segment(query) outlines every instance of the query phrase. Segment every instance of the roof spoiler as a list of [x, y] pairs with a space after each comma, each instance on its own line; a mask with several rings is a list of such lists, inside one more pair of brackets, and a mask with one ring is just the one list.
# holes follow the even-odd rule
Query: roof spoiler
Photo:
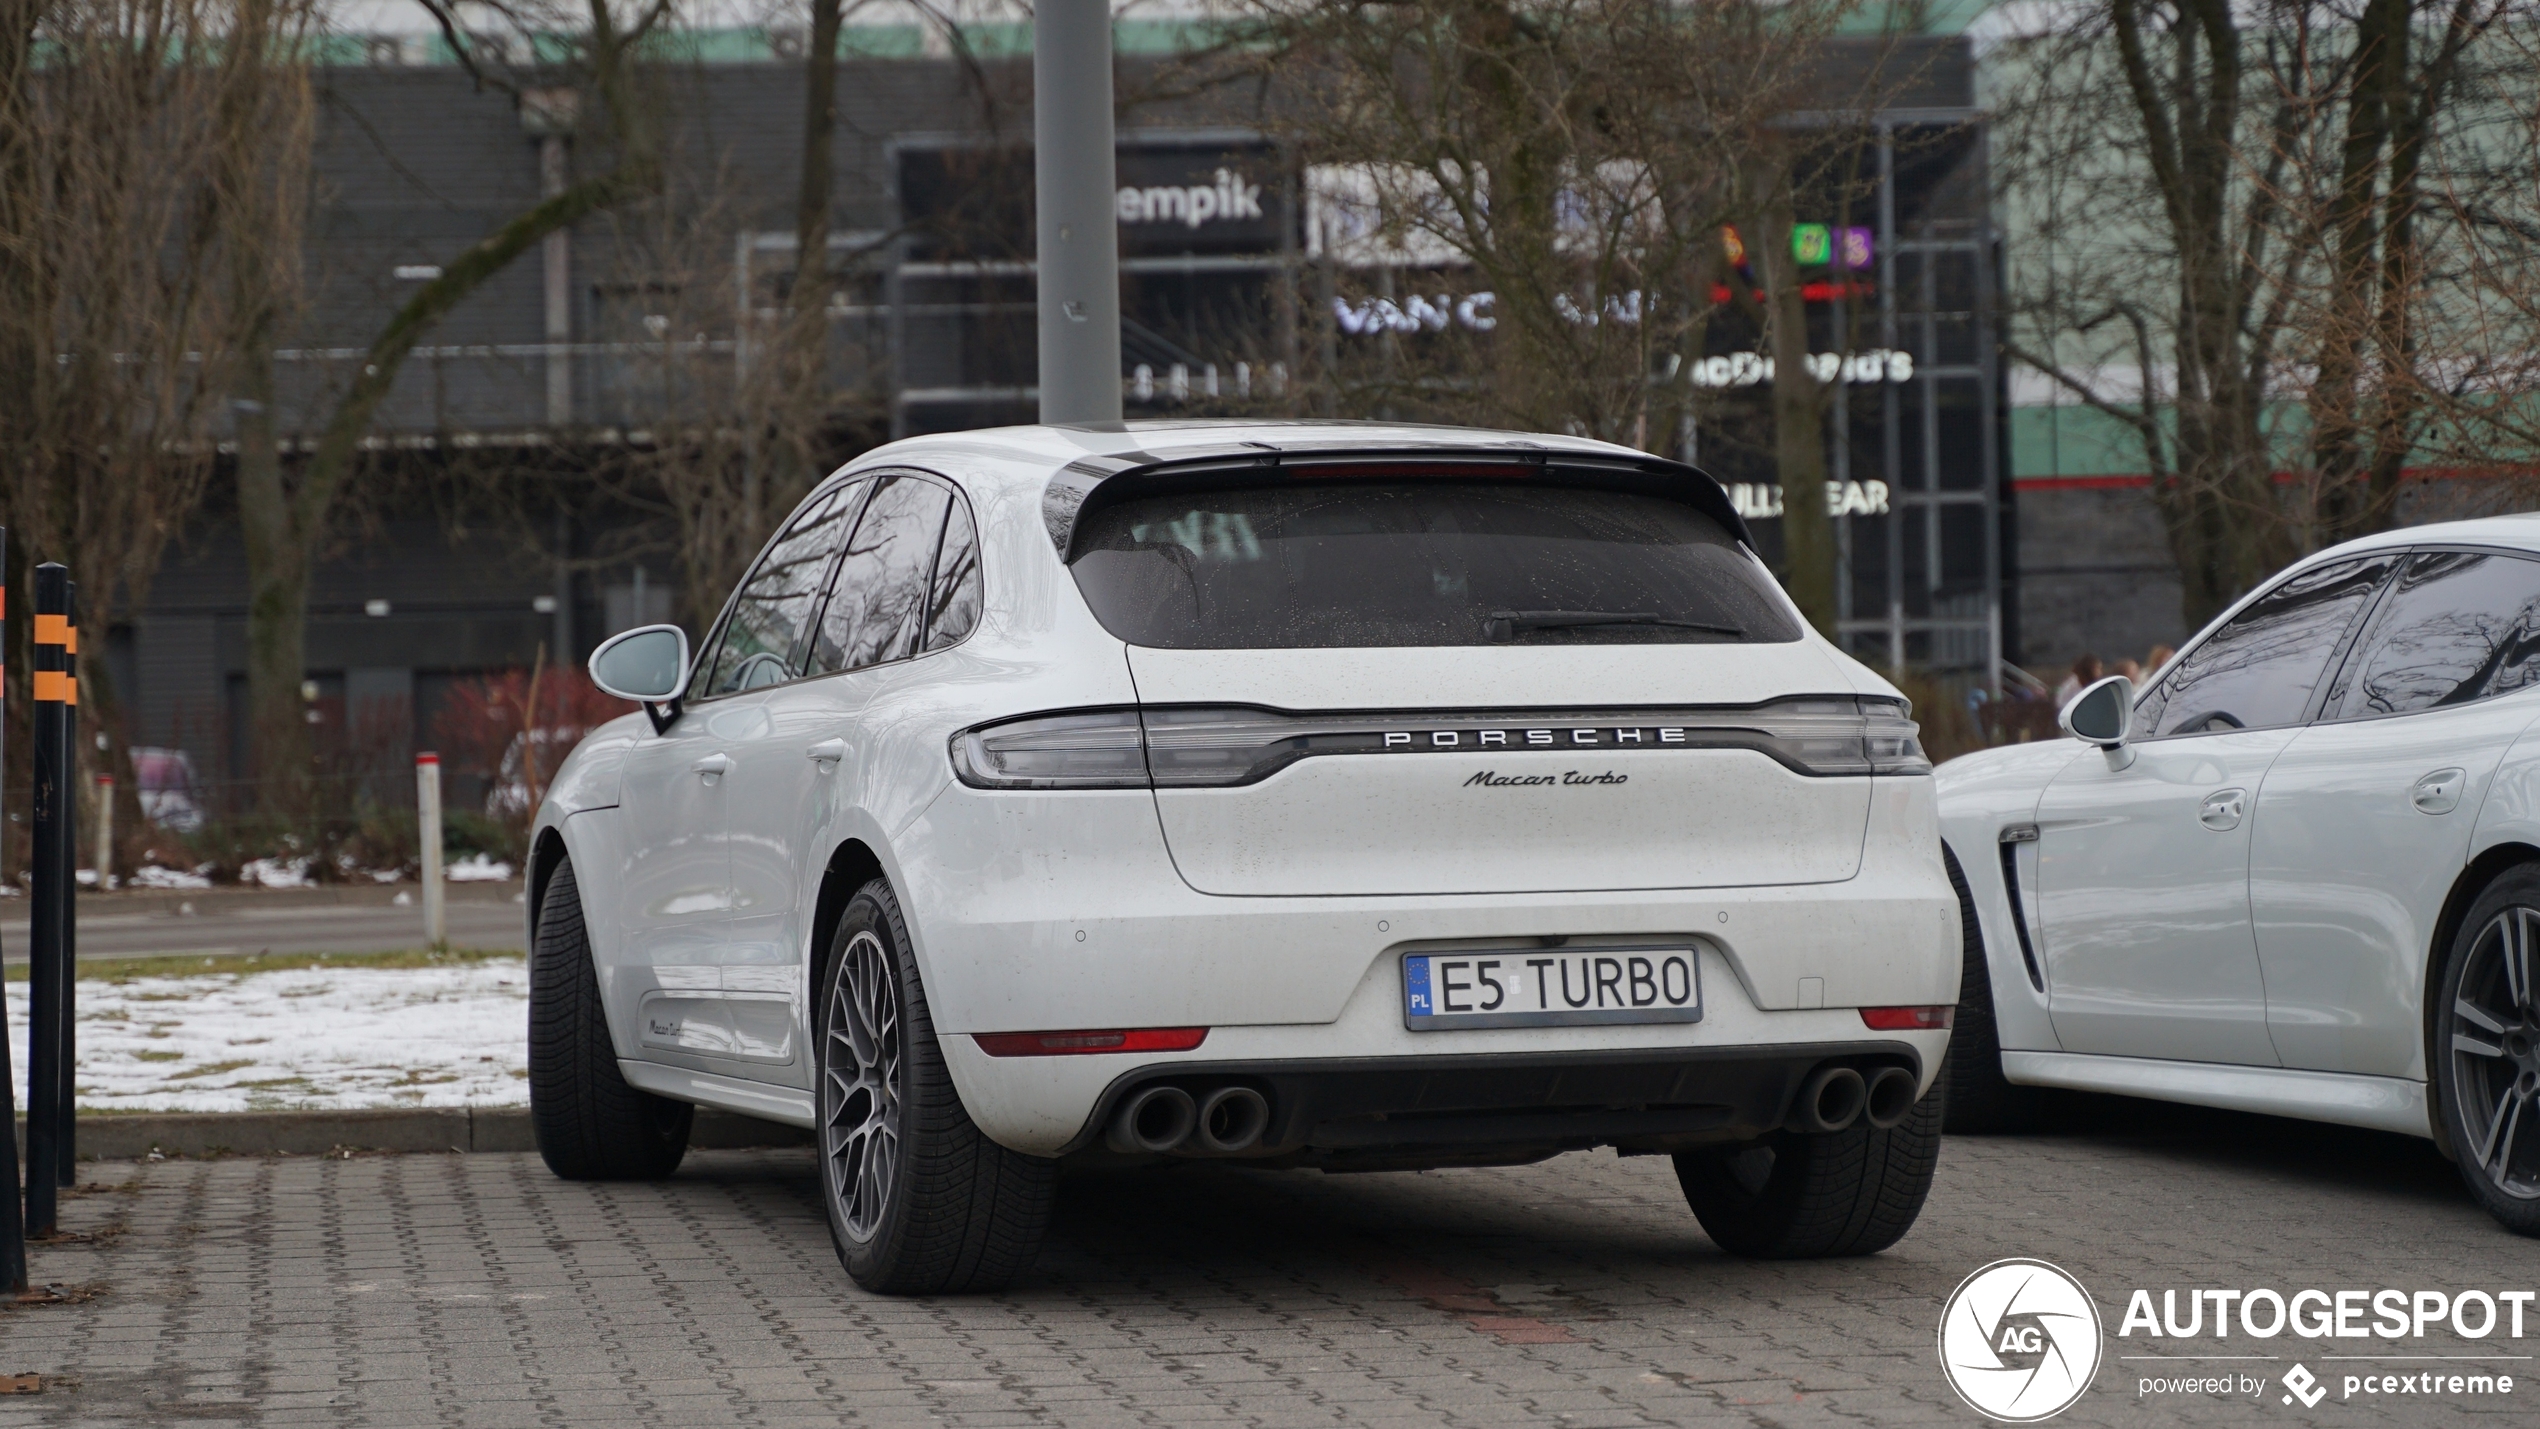
[[1737, 540], [1753, 548], [1752, 532], [1719, 482], [1697, 467], [1648, 454], [1567, 450], [1516, 443], [1493, 445], [1407, 445], [1276, 448], [1261, 443], [1244, 443], [1162, 458], [1142, 451], [1089, 457], [1069, 463], [1052, 477], [1041, 501], [1045, 527], [1062, 561], [1073, 559], [1075, 534], [1089, 513], [1139, 496], [1220, 486], [1252, 486], [1271, 480], [1512, 479], [1613, 490], [1631, 490], [1682, 501], [1712, 518]]

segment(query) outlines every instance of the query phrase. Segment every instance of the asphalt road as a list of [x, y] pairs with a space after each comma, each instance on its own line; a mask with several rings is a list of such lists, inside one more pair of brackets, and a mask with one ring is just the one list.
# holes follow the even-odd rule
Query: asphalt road
[[[2530, 1338], [2464, 1338], [2438, 1323], [2426, 1338], [2170, 1340], [2116, 1332], [2133, 1291], [2318, 1287], [2323, 1293], [2540, 1288], [2540, 1243], [2508, 1236], [2471, 1205], [2428, 1144], [2391, 1136], [2111, 1100], [2074, 1101], [2060, 1135], [1951, 1139], [1919, 1226], [1891, 1252], [1856, 1260], [1766, 1263], [1727, 1258], [1698, 1231], [1663, 1160], [1583, 1153], [1524, 1168], [1333, 1176], [1200, 1167], [1068, 1182], [1053, 1236], [1033, 1272], [999, 1295], [891, 1301], [857, 1291], [835, 1263], [806, 1150], [699, 1152], [665, 1184], [565, 1184], [529, 1155], [244, 1159], [95, 1166], [65, 1225], [92, 1238], [35, 1249], [36, 1279], [70, 1286], [74, 1303], [0, 1310], [0, 1371], [51, 1375], [42, 1395], [0, 1399], [0, 1425], [224, 1425], [1739, 1425], [1979, 1424], [1942, 1378], [1935, 1339], [1945, 1299], [1971, 1271], [2006, 1256], [2045, 1257], [2080, 1278], [2106, 1327], [2096, 1379], [2057, 1425], [2540, 1423]], [[2517, 1380], [2505, 1394], [2344, 1391], [2345, 1380], [2473, 1366]], [[2233, 1376], [2232, 1394], [2146, 1388], [2182, 1376]], [[2329, 1387], [2306, 1406], [2281, 1387], [2297, 1361]], [[2200, 1350], [2231, 1361], [2151, 1359]]]
[[[325, 887], [305, 890], [217, 889], [192, 892], [91, 895], [78, 899], [76, 950], [81, 960], [187, 954], [219, 955], [267, 952], [377, 952], [421, 947], [425, 941], [420, 901], [397, 907], [397, 894], [418, 901], [420, 890], [411, 884], [359, 888]], [[447, 935], [454, 947], [520, 949], [526, 941], [520, 882], [448, 884]], [[0, 953], [12, 964], [26, 960], [29, 902], [21, 896], [0, 904]]]

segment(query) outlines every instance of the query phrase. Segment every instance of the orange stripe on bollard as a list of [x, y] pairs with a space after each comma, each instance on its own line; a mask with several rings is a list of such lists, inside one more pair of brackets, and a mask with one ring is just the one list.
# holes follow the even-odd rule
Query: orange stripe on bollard
[[76, 704], [76, 684], [74, 678], [63, 671], [33, 671], [33, 694], [37, 701]]

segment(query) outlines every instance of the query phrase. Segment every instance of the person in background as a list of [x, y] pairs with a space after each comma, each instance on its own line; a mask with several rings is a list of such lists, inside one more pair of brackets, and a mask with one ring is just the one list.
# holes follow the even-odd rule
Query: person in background
[[2084, 688], [2102, 677], [2102, 663], [2096, 655], [2085, 653], [2073, 663], [2067, 676], [2056, 688], [2054, 699], [2059, 710]]
[[2143, 684], [2144, 674], [2142, 667], [2132, 658], [2120, 658], [2108, 672], [2126, 677], [2136, 688]]
[[2144, 666], [2144, 675], [2146, 679], [2157, 675], [2163, 667], [2175, 654], [2174, 648], [2166, 643], [2153, 646], [2147, 655]]

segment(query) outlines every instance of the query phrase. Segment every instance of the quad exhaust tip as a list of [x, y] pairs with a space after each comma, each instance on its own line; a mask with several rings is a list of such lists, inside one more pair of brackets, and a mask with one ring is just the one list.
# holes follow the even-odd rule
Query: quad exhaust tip
[[1868, 1081], [1863, 1114], [1874, 1129], [1890, 1129], [1902, 1123], [1911, 1112], [1916, 1102], [1917, 1080], [1912, 1073], [1900, 1066], [1888, 1066], [1877, 1071]]
[[1146, 1087], [1132, 1095], [1116, 1114], [1106, 1139], [1113, 1150], [1125, 1153], [1163, 1153], [1174, 1149], [1188, 1139], [1199, 1121], [1198, 1106], [1187, 1091], [1170, 1085]]
[[1794, 1130], [1813, 1133], [1832, 1133], [1847, 1129], [1859, 1116], [1867, 1099], [1867, 1085], [1857, 1070], [1841, 1065], [1820, 1066], [1804, 1083], [1797, 1097], [1791, 1119]]
[[1216, 1154], [1234, 1154], [1250, 1149], [1259, 1141], [1267, 1126], [1270, 1111], [1265, 1097], [1249, 1087], [1231, 1086], [1213, 1090], [1200, 1102], [1197, 1115], [1197, 1137], [1202, 1146]]
[[1180, 1086], [1160, 1085], [1139, 1089], [1126, 1099], [1112, 1117], [1105, 1136], [1106, 1144], [1117, 1153], [1235, 1155], [1257, 1147], [1268, 1127], [1270, 1108], [1263, 1094], [1247, 1086], [1223, 1086], [1207, 1090], [1198, 1097]]
[[1787, 1123], [1791, 1130], [1806, 1133], [1830, 1133], [1844, 1130], [1863, 1120], [1874, 1130], [1888, 1130], [1904, 1122], [1917, 1102], [1918, 1079], [1907, 1067], [1891, 1064], [1863, 1072], [1838, 1064], [1820, 1065], [1801, 1086]]

